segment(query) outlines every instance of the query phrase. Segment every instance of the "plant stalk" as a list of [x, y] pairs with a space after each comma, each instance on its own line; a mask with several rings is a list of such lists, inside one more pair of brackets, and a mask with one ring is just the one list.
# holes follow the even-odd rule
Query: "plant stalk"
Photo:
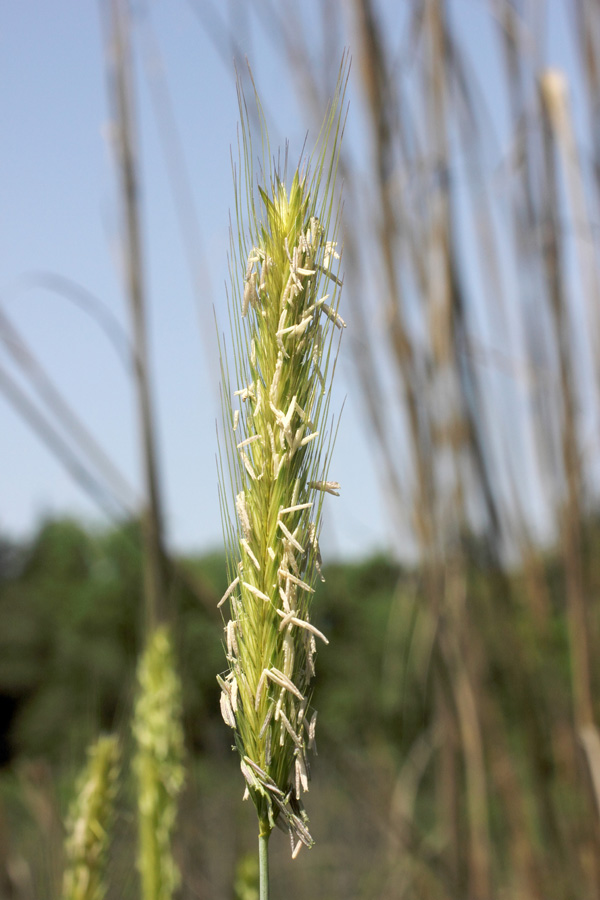
[[268, 844], [271, 830], [268, 824], [261, 822], [259, 830], [259, 900], [269, 900], [269, 881], [268, 858]]
[[134, 108], [129, 37], [129, 16], [127, 3], [122, 0], [111, 0], [110, 9], [108, 46], [110, 99], [117, 130], [117, 162], [124, 228], [124, 257], [127, 289], [133, 330], [134, 372], [137, 395], [140, 435], [145, 492], [142, 526], [144, 562], [145, 627], [149, 636], [160, 623], [167, 621], [166, 597], [167, 567], [163, 531], [162, 504], [160, 494], [153, 407], [150, 385], [143, 254], [139, 207], [139, 165], [136, 158]]

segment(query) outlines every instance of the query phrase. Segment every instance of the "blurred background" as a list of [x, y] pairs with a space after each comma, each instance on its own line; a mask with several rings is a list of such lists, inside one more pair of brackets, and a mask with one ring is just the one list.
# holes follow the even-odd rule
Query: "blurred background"
[[[292, 161], [314, 143], [346, 49], [352, 57], [348, 116], [340, 166], [343, 200], [344, 337], [332, 403], [342, 414], [330, 475], [343, 484], [341, 498], [327, 498], [322, 546], [326, 581], [318, 590], [314, 619], [332, 640], [318, 660], [319, 752], [307, 805], [317, 846], [291, 863], [286, 838], [273, 839], [273, 896], [399, 900], [591, 900], [600, 896], [599, 594], [600, 590], [600, 10], [594, 0], [305, 0], [32, 2], [0, 9], [0, 117], [5, 124], [0, 155], [0, 415], [3, 439], [0, 512], [0, 898], [59, 897], [64, 811], [88, 742], [102, 730], [117, 730], [128, 740], [135, 667], [149, 607], [173, 624], [183, 685], [188, 778], [174, 848], [183, 876], [180, 897], [254, 900], [255, 822], [218, 708], [216, 673], [225, 667], [218, 601], [226, 586], [215, 463], [220, 402], [217, 331], [227, 331], [229, 213], [234, 205], [231, 154], [238, 155], [236, 75], [251, 96], [250, 64], [274, 147], [288, 143]], [[109, 898], [137, 897], [130, 791], [124, 786], [110, 871]]]

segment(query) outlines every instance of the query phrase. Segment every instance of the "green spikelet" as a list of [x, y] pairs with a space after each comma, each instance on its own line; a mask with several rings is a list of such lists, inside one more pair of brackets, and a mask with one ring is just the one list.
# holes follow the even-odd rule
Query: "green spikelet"
[[[224, 629], [229, 670], [220, 680], [222, 718], [233, 729], [247, 790], [257, 809], [261, 836], [267, 836], [276, 822], [289, 831], [294, 851], [312, 844], [301, 797], [308, 790], [309, 768], [307, 752], [313, 745], [316, 713], [310, 707], [317, 639], [327, 640], [310, 622], [310, 610], [320, 558], [318, 542], [323, 494], [336, 494], [339, 485], [326, 479], [333, 436], [327, 422], [336, 336], [345, 325], [337, 310], [340, 290], [339, 255], [336, 250], [338, 214], [333, 195], [341, 128], [341, 106], [348, 66], [344, 63], [336, 96], [322, 130], [320, 145], [305, 170], [297, 169], [287, 187], [286, 174], [273, 165], [263, 127], [263, 183], [255, 197], [247, 113], [241, 96], [244, 184], [237, 188], [237, 240], [232, 242], [232, 303], [230, 312], [234, 333], [235, 382], [229, 377], [227, 359], [222, 351], [227, 460], [222, 459], [221, 490], [231, 583], [222, 603], [229, 599], [230, 617]], [[229, 517], [226, 510], [235, 506], [236, 515]]]
[[139, 842], [138, 863], [141, 879], [143, 900], [170, 900], [179, 882], [179, 873], [171, 852], [171, 838], [176, 816], [177, 798], [183, 785], [184, 775], [183, 760], [184, 744], [181, 720], [182, 711], [180, 682], [175, 669], [173, 652], [169, 630], [164, 625], [155, 630], [139, 663], [138, 672], [139, 693], [134, 715], [133, 726], [136, 749], [133, 766], [137, 781]]
[[109, 841], [109, 831], [113, 816], [113, 808], [117, 785], [119, 754], [117, 739], [112, 737], [101, 737], [88, 751], [88, 762], [77, 783], [76, 795], [71, 804], [67, 818], [65, 847], [66, 865], [63, 879], [62, 900], [102, 900], [106, 892], [104, 877], [105, 860]]

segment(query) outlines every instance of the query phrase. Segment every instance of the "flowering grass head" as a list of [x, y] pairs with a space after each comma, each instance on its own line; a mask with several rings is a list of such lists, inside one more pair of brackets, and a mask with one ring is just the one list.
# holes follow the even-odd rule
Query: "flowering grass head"
[[119, 746], [115, 736], [105, 736], [98, 739], [88, 751], [88, 762], [77, 783], [76, 795], [70, 806], [66, 826], [65, 854], [66, 864], [63, 880], [62, 895], [63, 900], [102, 900], [106, 895], [105, 867], [112, 824], [119, 766]]
[[220, 678], [222, 718], [234, 731], [247, 793], [256, 805], [261, 834], [268, 834], [277, 822], [290, 832], [295, 853], [302, 844], [312, 845], [301, 798], [309, 783], [308, 751], [314, 744], [316, 714], [310, 706], [317, 642], [328, 640], [309, 620], [316, 576], [320, 571], [319, 537], [323, 495], [337, 492], [337, 483], [326, 480], [334, 430], [327, 421], [338, 334], [346, 327], [337, 309], [341, 284], [337, 246], [338, 209], [334, 202], [335, 177], [342, 127], [341, 107], [347, 69], [345, 63], [335, 98], [322, 130], [320, 145], [306, 166], [297, 168], [290, 179], [272, 163], [264, 128], [263, 141], [270, 162], [262, 161], [263, 182], [255, 192], [250, 133], [245, 104], [241, 98], [243, 143], [240, 158], [244, 181], [237, 185], [237, 237], [231, 243], [233, 362], [231, 378], [228, 356], [222, 351], [226, 452], [222, 455], [221, 482], [225, 529], [229, 553], [230, 585], [221, 603], [228, 601], [230, 615], [225, 625], [228, 672]]
[[182, 790], [184, 779], [184, 736], [181, 722], [182, 714], [181, 685], [176, 669], [170, 630], [165, 625], [157, 627], [151, 634], [138, 666], [138, 693], [133, 720], [133, 730], [136, 746], [133, 766], [137, 781], [139, 842], [138, 867], [141, 878], [141, 895], [144, 900], [170, 900], [179, 884], [180, 875], [171, 851], [171, 840], [175, 824], [178, 796]]

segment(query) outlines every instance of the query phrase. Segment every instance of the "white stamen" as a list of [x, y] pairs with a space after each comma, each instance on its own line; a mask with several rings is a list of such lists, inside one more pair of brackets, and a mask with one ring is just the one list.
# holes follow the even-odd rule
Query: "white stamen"
[[266, 279], [268, 275], [270, 267], [273, 261], [272, 259], [265, 254], [261, 269], [260, 290], [263, 291], [266, 285]]
[[245, 779], [249, 786], [256, 788], [260, 786], [260, 783], [251, 768], [246, 764], [244, 760], [240, 760], [240, 767]]
[[255, 265], [264, 255], [264, 251], [253, 247], [248, 257], [246, 273], [245, 277], [245, 281], [248, 281], [253, 271]]
[[294, 246], [292, 257], [290, 255], [287, 236], [284, 241], [286, 252], [290, 265], [290, 277], [298, 288], [300, 291], [302, 288], [302, 282], [297, 278], [298, 254], [298, 248]]
[[285, 454], [280, 456], [279, 454], [275, 453], [272, 460], [273, 466], [273, 479], [275, 480], [277, 479], [282, 465], [285, 459]]
[[310, 593], [315, 593], [314, 588], [313, 588], [305, 582], [288, 571], [279, 568], [277, 573], [302, 589]]
[[307, 503], [299, 504], [285, 508], [280, 508], [278, 515], [289, 513], [311, 508], [313, 505], [313, 501]]
[[328, 317], [337, 327], [342, 328], [346, 328], [346, 323], [338, 313], [326, 304], [324, 302], [321, 307]]
[[307, 654], [307, 667], [310, 677], [314, 677], [315, 673], [314, 657], [315, 657], [317, 650], [316, 646], [316, 642], [314, 634], [310, 633], [309, 647]]
[[328, 640], [322, 632], [309, 622], [295, 617], [292, 617], [290, 621], [294, 624], [311, 632], [315, 635], [323, 640], [325, 644], [329, 644]]
[[325, 580], [322, 573], [321, 566], [322, 561], [315, 523], [311, 522], [308, 527], [308, 535], [310, 546], [312, 547], [315, 566], [321, 580], [324, 582]]
[[[255, 272], [253, 272], [245, 286], [244, 293], [244, 302], [246, 311], [247, 313], [247, 303], [249, 303], [254, 309], [259, 305], [259, 298], [256, 286], [256, 279], [257, 277]], [[246, 292], [248, 292], [248, 298], [246, 301]]]
[[296, 478], [292, 495], [292, 505], [297, 504], [299, 496], [301, 486], [300, 479]]
[[254, 481], [258, 480], [256, 474], [249, 459], [243, 450], [240, 450], [240, 454], [243, 463], [250, 477]]
[[245, 500], [245, 492], [241, 491], [236, 497], [236, 508], [238, 516], [244, 535], [247, 540], [251, 539], [252, 531], [250, 521]]
[[266, 677], [267, 670], [265, 669], [261, 675], [257, 687], [256, 691], [255, 704], [255, 710], [258, 710], [263, 691], [264, 686], [266, 682]]
[[315, 432], [311, 434], [310, 434], [305, 437], [300, 441], [300, 445], [301, 447], [306, 445], [317, 438], [319, 436], [319, 432]]
[[269, 670], [264, 670], [267, 672], [267, 676], [275, 683], [279, 685], [295, 695], [298, 699], [303, 700], [304, 698], [302, 694], [293, 682], [278, 669], [273, 667]]
[[298, 563], [297, 563], [294, 552], [291, 545], [288, 541], [284, 539], [284, 564], [287, 564], [289, 568], [291, 568], [294, 574], [298, 577], [300, 575]]
[[240, 580], [239, 576], [230, 584], [225, 593], [217, 605], [217, 608], [221, 607], [224, 604], [231, 594], [234, 591]]
[[248, 445], [253, 443], [258, 440], [261, 440], [261, 435], [256, 434], [246, 438], [244, 440], [237, 444], [237, 448], [240, 449]]
[[309, 831], [299, 817], [293, 814], [290, 817], [291, 822], [299, 837], [306, 846], [310, 847], [312, 843], [312, 838]]
[[[282, 587], [279, 587], [279, 593], [282, 600], [283, 606], [286, 613], [289, 612], [291, 613], [287, 591], [284, 591]], [[290, 582], [286, 582], [286, 587], [288, 583]]]
[[276, 334], [284, 333], [285, 321], [287, 317], [287, 309], [284, 308], [281, 313]]
[[222, 716], [225, 723], [230, 727], [235, 729], [236, 725], [236, 722], [229, 697], [223, 690], [220, 696], [220, 707]]
[[254, 383], [251, 384], [241, 389], [234, 391], [233, 394], [235, 396], [239, 396], [244, 403], [249, 397], [254, 398]]
[[308, 747], [311, 750], [315, 743], [315, 735], [317, 716], [317, 711], [315, 711], [312, 716], [310, 722], [308, 726], [308, 734], [309, 738]]
[[340, 260], [340, 255], [335, 249], [337, 245], [337, 242], [326, 242], [325, 247], [325, 254], [323, 260], [323, 266], [325, 269], [329, 269], [333, 260], [336, 259]]
[[[314, 660], [315, 650], [312, 643], [311, 643], [307, 652], [305, 668], [305, 675], [309, 681], [315, 675], [315, 669]], [[316, 644], [314, 636], [311, 635], [311, 640]]]
[[253, 308], [257, 308], [259, 301], [256, 285], [256, 272], [251, 271], [250, 258], [247, 271], [247, 277], [245, 281], [244, 288], [242, 308], [242, 318], [246, 317], [250, 304]]
[[278, 328], [275, 334], [276, 340], [279, 347], [279, 355], [286, 358], [289, 358], [289, 354], [287, 352], [283, 343], [283, 335], [286, 331], [283, 328], [287, 314], [287, 309], [286, 311], [285, 305], [280, 317]]
[[283, 643], [284, 661], [283, 672], [286, 677], [291, 678], [293, 673], [294, 655], [294, 643], [289, 632], [285, 634]]
[[261, 383], [258, 381], [256, 386], [257, 390], [257, 400], [252, 414], [255, 420], [262, 406], [262, 396], [263, 392]]
[[269, 775], [249, 757], [246, 755], [244, 758], [244, 762], [248, 765], [260, 776], [261, 780], [268, 782], [272, 781]]
[[233, 656], [235, 652], [236, 654], [238, 649], [237, 644], [235, 633], [235, 622], [232, 618], [227, 622], [226, 629], [226, 637], [228, 656]]
[[312, 320], [312, 315], [307, 315], [298, 323], [284, 328], [280, 328], [276, 333], [279, 346], [284, 347], [280, 340], [283, 336], [288, 335], [296, 337], [301, 337], [309, 326]]
[[308, 792], [309, 789], [308, 776], [304, 759], [303, 755], [299, 755], [296, 759], [296, 764], [299, 768], [300, 772], [300, 776], [302, 787], [304, 792]]
[[268, 710], [260, 730], [259, 735], [259, 741], [263, 737], [266, 730], [267, 729], [273, 715], [274, 709], [275, 708], [273, 704], [271, 704]]
[[[298, 414], [302, 420], [305, 424], [312, 428], [314, 426], [309, 416], [301, 406], [296, 401], [295, 405], [295, 409]], [[312, 407], [312, 399], [308, 408]]]
[[335, 496], [339, 496], [340, 484], [334, 481], [312, 481], [308, 483], [309, 488], [310, 488], [326, 492]]
[[326, 302], [330, 295], [326, 294], [321, 298], [307, 308], [306, 313], [307, 314], [313, 313], [315, 309], [319, 308]]
[[[279, 627], [279, 631], [282, 631], [291, 621], [294, 617], [294, 611], [287, 612], [283, 610], [278, 609], [277, 612], [282, 617], [282, 621]], [[285, 594], [280, 587], [280, 594], [286, 602], [287, 598]]]
[[273, 413], [275, 417], [276, 421], [281, 429], [285, 420], [285, 415], [282, 410], [278, 409], [275, 405], [271, 399], [270, 402], [270, 408]]
[[257, 570], [260, 571], [260, 565], [248, 542], [244, 537], [240, 541], [241, 545], [251, 560]]
[[283, 363], [283, 354], [279, 352], [272, 381], [269, 392], [269, 396], [272, 402], [276, 399], [277, 391], [279, 384]]
[[304, 718], [306, 710], [307, 704], [306, 698], [300, 705], [297, 716], [296, 726], [301, 730], [304, 723]]
[[277, 525], [281, 530], [290, 543], [301, 553], [304, 555], [305, 551], [301, 544], [295, 538], [281, 519], [278, 519]]
[[308, 790], [308, 781], [305, 768], [304, 767], [299, 756], [296, 756], [295, 763], [296, 796], [299, 801], [301, 794], [301, 789], [307, 792]]
[[301, 739], [295, 732], [291, 724], [285, 714], [281, 710], [279, 715], [280, 721], [282, 721], [285, 728], [287, 730], [296, 746], [300, 749], [302, 748], [302, 743]]
[[250, 289], [249, 282], [246, 282], [244, 288], [242, 308], [242, 318], [245, 318], [248, 312], [250, 300]]
[[242, 585], [249, 591], [260, 599], [266, 602], [270, 602], [270, 597], [265, 594], [253, 585], [247, 582], [241, 581]]
[[235, 432], [237, 429], [239, 422], [239, 410], [236, 409], [234, 412], [233, 421], [233, 431]]
[[277, 703], [274, 717], [275, 721], [279, 721], [280, 714], [282, 709], [284, 697], [285, 697], [285, 688], [282, 687], [280, 693]]

